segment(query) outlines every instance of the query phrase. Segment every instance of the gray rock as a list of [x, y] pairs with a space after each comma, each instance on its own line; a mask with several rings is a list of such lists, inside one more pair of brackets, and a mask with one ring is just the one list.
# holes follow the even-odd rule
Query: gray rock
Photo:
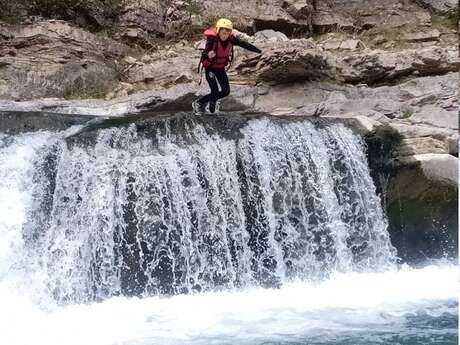
[[438, 154], [430, 153], [428, 154], [420, 154], [408, 157], [403, 159], [402, 162], [406, 164], [418, 163], [420, 166], [425, 176], [430, 180], [437, 182], [445, 183], [452, 186], [458, 186], [458, 158], [448, 154]]
[[401, 144], [398, 150], [399, 156], [403, 157], [430, 153], [445, 154], [449, 154], [449, 144], [443, 141], [429, 137], [418, 137], [416, 138], [409, 138], [403, 139]]
[[285, 41], [289, 41], [288, 37], [283, 33], [281, 32], [269, 29], [270, 30], [264, 30], [256, 32], [254, 36], [256, 42], [268, 42]]
[[[326, 66], [326, 59], [323, 53], [311, 41], [303, 39], [293, 40], [285, 44], [278, 44], [269, 49], [265, 49], [263, 54], [254, 69], [256, 80], [273, 83], [284, 83], [317, 78], [326, 75], [323, 70]], [[246, 67], [245, 61], [243, 61], [234, 67], [237, 70]]]
[[438, 41], [440, 37], [440, 32], [436, 29], [432, 29], [434, 30], [427, 31], [423, 31], [415, 33], [410, 33], [405, 35], [405, 40], [409, 42], [421, 42]]
[[424, 75], [431, 75], [442, 74], [451, 71], [457, 71], [460, 66], [460, 61], [456, 49], [452, 48], [429, 47], [427, 48], [389, 52], [378, 50], [336, 58], [336, 60], [328, 59], [328, 65], [336, 70], [336, 78], [342, 78], [345, 82], [357, 84], [358, 83], [365, 83], [370, 84], [400, 78], [418, 73]]
[[384, 2], [377, 0], [361, 0], [353, 1], [330, 0], [326, 1], [316, 1], [316, 10], [313, 16], [313, 25], [316, 30], [322, 32], [342, 30], [345, 31], [352, 31], [362, 29], [368, 29], [381, 26], [390, 27], [399, 27], [403, 25], [414, 26], [423, 25], [426, 17], [422, 14], [428, 14], [426, 10], [410, 2], [403, 2], [399, 0], [388, 0]]
[[451, 11], [455, 11], [457, 6], [458, 6], [458, 1], [456, 0], [416, 0], [417, 4], [418, 3], [424, 7], [428, 8], [434, 12], [441, 14], [445, 14]]
[[341, 42], [340, 47], [340, 49], [351, 50], [358, 50], [356, 49], [364, 48], [364, 44], [359, 40], [355, 39], [350, 39], [352, 40], [346, 40]]
[[132, 43], [136, 43], [145, 46], [150, 46], [153, 38], [159, 35], [165, 35], [167, 27], [164, 23], [164, 19], [167, 8], [165, 3], [157, 0], [127, 0], [123, 14], [120, 18], [119, 23], [120, 36], [123, 38], [130, 39]]
[[342, 42], [335, 40], [328, 40], [330, 41], [323, 42], [321, 45], [324, 49], [329, 50], [335, 50], [341, 48], [341, 44]]
[[431, 125], [434, 127], [443, 128], [447, 128], [455, 130], [458, 130], [458, 111], [454, 110], [449, 111], [449, 110], [444, 109], [439, 105], [434, 102], [432, 104], [428, 104], [423, 107], [418, 111], [415, 112], [409, 119], [411, 123], [416, 124], [426, 124]]
[[299, 1], [300, 0], [284, 0], [283, 6], [290, 15], [297, 20], [302, 21], [306, 21], [309, 27], [309, 30], [312, 31], [312, 20], [313, 14], [315, 10], [315, 0], [306, 0], [308, 1], [303, 0]]

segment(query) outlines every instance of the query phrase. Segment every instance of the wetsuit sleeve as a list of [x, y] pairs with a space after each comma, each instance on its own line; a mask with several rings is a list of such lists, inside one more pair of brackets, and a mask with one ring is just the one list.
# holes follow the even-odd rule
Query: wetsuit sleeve
[[253, 45], [245, 41], [241, 40], [236, 37], [233, 38], [233, 43], [235, 46], [239, 46], [250, 51], [255, 52], [260, 54], [261, 52], [262, 51]]

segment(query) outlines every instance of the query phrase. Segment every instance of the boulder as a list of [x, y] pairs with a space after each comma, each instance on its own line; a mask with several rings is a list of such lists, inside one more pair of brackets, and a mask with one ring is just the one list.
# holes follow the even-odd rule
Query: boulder
[[402, 139], [402, 142], [398, 149], [399, 157], [427, 154], [435, 153], [436, 154], [449, 154], [449, 145], [444, 141], [439, 140], [431, 137], [418, 137], [414, 138], [408, 138]]
[[427, 153], [425, 154], [418, 154], [411, 156], [402, 158], [401, 163], [405, 165], [415, 165], [420, 166], [421, 170], [427, 179], [456, 187], [458, 186], [458, 158], [448, 154]]
[[255, 33], [254, 38], [256, 43], [260, 42], [261, 43], [272, 42], [281, 41], [285, 41], [283, 42], [289, 41], [288, 37], [283, 33], [281, 32], [269, 29], [270, 30], [262, 30]]
[[[427, 258], [434, 259], [454, 258], [458, 255], [457, 251], [458, 245], [458, 159], [446, 153], [411, 154], [410, 156], [401, 156], [402, 148], [415, 147], [419, 152], [440, 150], [446, 149], [443, 143], [429, 138], [408, 140], [388, 127], [381, 126], [375, 131], [365, 137], [368, 151], [368, 158], [371, 174], [378, 191], [381, 195], [388, 219], [388, 229], [392, 243], [396, 247], [398, 256], [402, 261], [411, 264], [421, 264], [426, 263]], [[430, 149], [430, 145], [436, 146]]]
[[[243, 72], [245, 69], [248, 74], [254, 74], [257, 80], [272, 83], [285, 83], [303, 80], [313, 79], [326, 76], [323, 70], [326, 66], [326, 58], [316, 45], [309, 40], [299, 39], [284, 43], [282, 42], [269, 48], [265, 48], [262, 56], [255, 61], [251, 59], [241, 61], [235, 65], [235, 70]], [[256, 62], [255, 66], [252, 62]]]
[[[416, 166], [401, 168], [393, 178], [389, 180], [386, 195], [386, 212], [389, 223], [388, 229], [392, 243], [396, 246], [399, 258], [404, 262], [411, 264], [424, 264], [428, 259], [455, 259], [458, 254], [458, 186], [452, 184], [452, 177], [455, 172], [456, 158], [448, 155], [435, 155], [439, 158], [418, 157], [417, 160], [421, 160], [423, 168]], [[453, 175], [443, 173], [443, 178], [439, 179], [439, 174], [433, 179], [431, 174], [433, 165], [441, 163]], [[425, 174], [429, 174], [429, 178]]]

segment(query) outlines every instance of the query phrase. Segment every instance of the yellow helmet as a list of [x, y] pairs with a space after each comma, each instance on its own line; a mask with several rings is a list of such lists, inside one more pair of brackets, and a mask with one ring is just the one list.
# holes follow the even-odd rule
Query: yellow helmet
[[217, 22], [215, 28], [216, 26], [216, 30], [218, 33], [220, 29], [223, 28], [231, 30], [233, 30], [233, 25], [231, 21], [225, 18], [220, 18]]

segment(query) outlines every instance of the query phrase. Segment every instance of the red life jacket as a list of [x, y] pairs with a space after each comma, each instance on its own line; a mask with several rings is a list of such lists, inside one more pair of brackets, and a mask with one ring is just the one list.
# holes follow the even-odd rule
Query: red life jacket
[[212, 59], [207, 59], [201, 61], [204, 67], [213, 68], [224, 68], [232, 61], [233, 55], [233, 47], [232, 40], [233, 36], [231, 35], [229, 36], [227, 46], [224, 48], [214, 28], [208, 28], [204, 33], [205, 38], [214, 37], [214, 44], [212, 49], [217, 55]]

